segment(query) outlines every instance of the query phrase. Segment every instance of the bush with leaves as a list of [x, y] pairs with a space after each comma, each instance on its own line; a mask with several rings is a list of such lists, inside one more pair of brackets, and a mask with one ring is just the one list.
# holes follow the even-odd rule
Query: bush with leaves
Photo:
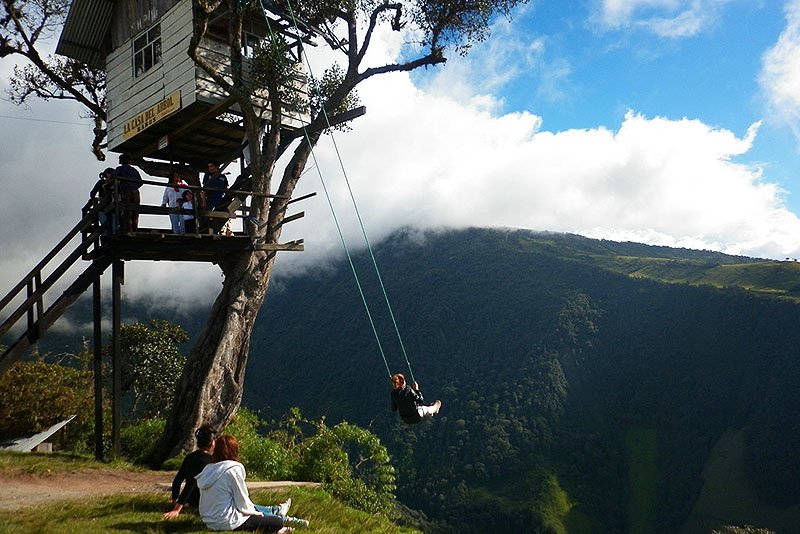
[[770, 530], [766, 528], [752, 527], [754, 526], [746, 525], [741, 527], [737, 526], [725, 526], [718, 530], [713, 530], [711, 534], [776, 534], [775, 531]]
[[43, 431], [55, 424], [72, 416], [77, 415], [57, 436], [56, 444], [61, 448], [84, 452], [88, 450], [93, 428], [93, 384], [91, 372], [41, 360], [34, 361], [17, 361], [0, 378], [0, 439], [6, 439]]
[[165, 423], [164, 418], [149, 418], [136, 421], [130, 425], [124, 427], [120, 430], [121, 454], [124, 457], [135, 463], [143, 463], [145, 457], [150, 451], [157, 440], [163, 431]]
[[[377, 436], [360, 427], [344, 422], [329, 428], [322, 419], [314, 422], [305, 419], [297, 408], [292, 408], [283, 418], [268, 425], [252, 412], [242, 408], [224, 432], [236, 436], [240, 444], [240, 456], [249, 474], [256, 478], [301, 480], [322, 482], [326, 490], [349, 505], [371, 513], [387, 513], [394, 508], [395, 470], [391, 464], [388, 452]], [[264, 438], [260, 433], [269, 427], [273, 427]]]
[[297, 475], [299, 479], [323, 482], [325, 489], [353, 507], [372, 513], [388, 513], [394, 504], [395, 472], [393, 467], [390, 463], [389, 454], [376, 435], [360, 427], [344, 422], [329, 429], [321, 420], [317, 427], [317, 433], [302, 444], [303, 452], [297, 467]]
[[[131, 393], [133, 397], [130, 413], [133, 418], [146, 418], [163, 416], [171, 406], [176, 386], [185, 362], [185, 356], [181, 353], [179, 344], [188, 341], [188, 334], [178, 325], [167, 320], [152, 320], [149, 324], [135, 323], [122, 325], [120, 332], [121, 341], [122, 387], [123, 393]], [[110, 352], [110, 347], [105, 347], [105, 352]]]
[[225, 432], [236, 437], [240, 445], [240, 459], [247, 469], [248, 476], [255, 478], [270, 480], [282, 480], [291, 479], [296, 461], [294, 453], [280, 443], [261, 434], [265, 426], [265, 422], [258, 417], [258, 415], [242, 407], [237, 413], [231, 424], [226, 427]]

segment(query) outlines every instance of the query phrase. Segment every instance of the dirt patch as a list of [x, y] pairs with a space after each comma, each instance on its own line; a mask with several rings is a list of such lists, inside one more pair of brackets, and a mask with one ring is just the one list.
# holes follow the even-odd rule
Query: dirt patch
[[[46, 475], [29, 475], [0, 473], [0, 510], [8, 510], [67, 500], [85, 499], [85, 497], [140, 493], [159, 493], [164, 495], [165, 506], [170, 497], [170, 488], [174, 473], [153, 471], [136, 472], [117, 469], [100, 468], [66, 473], [62, 472]], [[318, 483], [307, 482], [275, 481], [264, 482], [248, 481], [248, 489], [284, 490], [296, 486], [319, 487]]]
[[145, 493], [164, 493], [166, 501], [169, 497], [168, 489], [173, 475], [167, 472], [140, 472], [101, 468], [83, 471], [45, 475], [28, 475], [0, 473], [0, 509], [6, 510], [65, 500], [82, 499], [88, 496], [102, 496], [116, 494]]

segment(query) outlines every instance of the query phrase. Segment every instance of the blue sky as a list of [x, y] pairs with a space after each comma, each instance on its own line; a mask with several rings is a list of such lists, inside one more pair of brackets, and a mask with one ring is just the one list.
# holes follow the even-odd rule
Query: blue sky
[[[693, 19], [705, 18], [706, 22], [687, 35], [659, 35], [643, 24], [649, 19], [676, 17], [691, 7], [689, 2], [649, 2], [654, 7], [634, 9], [628, 23], [615, 27], [598, 23], [601, 2], [587, 2], [544, 0], [520, 11], [511, 24], [516, 32], [543, 40], [545, 48], [540, 61], [500, 88], [505, 108], [509, 111], [529, 110], [541, 115], [546, 129], [591, 128], [600, 125], [613, 128], [620, 123], [626, 111], [632, 109], [651, 117], [662, 116], [673, 119], [689, 117], [742, 134], [751, 124], [764, 118], [767, 106], [758, 80], [764, 53], [775, 44], [786, 25], [783, 2], [775, 1], [694, 2], [701, 6]], [[786, 126], [768, 122], [761, 127], [750, 156], [767, 164], [771, 176], [788, 189], [794, 185], [791, 176], [799, 163], [797, 141]], [[800, 207], [800, 195], [791, 195], [789, 200], [796, 213]], [[562, 71], [563, 76], [553, 82], [550, 70]], [[673, 10], [657, 6], [675, 5]], [[634, 6], [648, 2], [627, 2]]]
[[[349, 180], [372, 243], [403, 226], [425, 230], [471, 226], [524, 228], [781, 259], [800, 256], [800, 0], [534, 0], [514, 11], [512, 19], [495, 21], [490, 38], [474, 46], [467, 58], [451, 54], [445, 65], [410, 74], [400, 73], [372, 78], [358, 89], [368, 114], [354, 122], [352, 132], [323, 138], [315, 153], [316, 163], [301, 181], [297, 195], [313, 191], [321, 193], [301, 204], [307, 216], [285, 228], [284, 239], [304, 238], [307, 251], [279, 256], [278, 273], [301, 272], [342, 257], [342, 247], [322, 189], [323, 179], [351, 247], [363, 246], [344, 176]], [[19, 279], [76, 221], [77, 215], [103, 164], [89, 155], [90, 125], [74, 104], [38, 102], [26, 110], [0, 101], [0, 180], [9, 203], [2, 213], [4, 257], [0, 263], [3, 279]], [[221, 277], [216, 267], [165, 263], [144, 263], [128, 268], [129, 289], [157, 303], [166, 285], [191, 279], [193, 288], [182, 293], [197, 295], [198, 280], [207, 280], [208, 296], [215, 294]], [[378, 33], [366, 61], [370, 67], [392, 62], [406, 53], [414, 36], [385, 30]], [[307, 65], [318, 74], [336, 56], [318, 48]], [[5, 86], [11, 62], [0, 62], [0, 85]], [[161, 191], [144, 192], [145, 200], [159, 204]], [[169, 227], [163, 216], [145, 224]], [[47, 217], [30, 217], [33, 206]]]

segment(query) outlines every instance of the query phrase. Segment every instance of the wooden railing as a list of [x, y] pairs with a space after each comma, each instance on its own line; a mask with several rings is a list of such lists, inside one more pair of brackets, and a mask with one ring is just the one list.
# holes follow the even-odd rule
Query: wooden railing
[[[92, 247], [97, 246], [103, 230], [96, 225], [97, 215], [101, 207], [96, 205], [88, 210], [83, 217], [49, 253], [0, 300], [0, 316], [7, 316], [0, 326], [0, 337], [4, 336], [14, 327], [20, 324], [22, 318], [26, 316], [27, 320], [23, 325], [24, 333], [0, 355], [0, 373], [4, 372], [15, 360], [25, 348], [36, 342], [72, 302], [86, 290], [93, 280], [109, 266], [110, 260], [100, 259], [94, 262], [45, 310], [44, 297], [78, 259], [83, 258]], [[61, 252], [65, 250], [79, 233], [83, 234], [82, 238], [67, 256], [53, 268], [52, 272], [45, 277], [44, 272]], [[14, 300], [24, 299], [16, 308], [10, 309]]]

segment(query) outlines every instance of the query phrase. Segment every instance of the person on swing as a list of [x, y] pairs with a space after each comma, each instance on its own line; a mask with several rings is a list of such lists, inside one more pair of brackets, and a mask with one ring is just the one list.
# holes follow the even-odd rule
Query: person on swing
[[442, 404], [441, 400], [437, 400], [432, 404], [426, 405], [419, 389], [418, 383], [414, 382], [413, 386], [408, 385], [403, 374], [397, 373], [391, 376], [393, 387], [391, 393], [391, 407], [392, 411], [397, 411], [404, 422], [408, 424], [412, 424], [420, 422], [424, 416], [431, 416], [439, 412]]

